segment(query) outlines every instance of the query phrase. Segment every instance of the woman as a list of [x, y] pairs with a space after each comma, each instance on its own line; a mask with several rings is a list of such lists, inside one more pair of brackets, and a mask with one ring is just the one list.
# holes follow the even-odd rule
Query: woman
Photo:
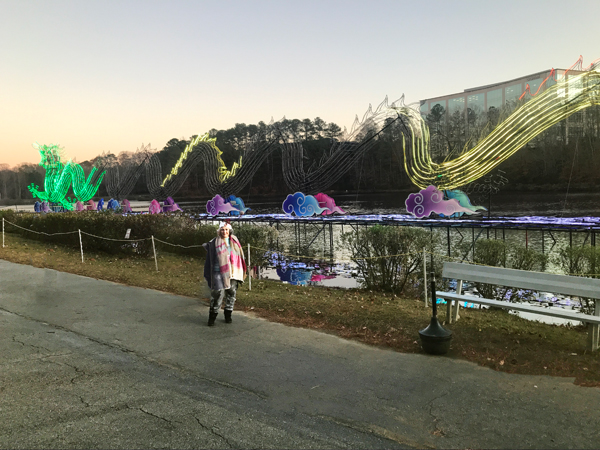
[[246, 273], [246, 265], [243, 251], [238, 239], [231, 232], [233, 227], [228, 223], [220, 223], [217, 233], [217, 237], [202, 245], [207, 253], [204, 269], [204, 276], [211, 291], [211, 298], [208, 325], [213, 327], [224, 297], [225, 301], [224, 314], [226, 323], [232, 323], [232, 313], [236, 297], [237, 287], [244, 281]]

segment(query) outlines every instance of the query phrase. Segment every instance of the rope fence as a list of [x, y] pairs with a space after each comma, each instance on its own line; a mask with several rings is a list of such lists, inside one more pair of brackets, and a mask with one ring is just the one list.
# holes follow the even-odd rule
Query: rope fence
[[24, 231], [40, 235], [51, 236], [73, 234], [78, 234], [80, 247], [81, 259], [82, 263], [84, 263], [84, 252], [82, 238], [82, 234], [90, 237], [108, 241], [130, 243], [142, 242], [150, 240], [152, 243], [153, 255], [155, 263], [155, 267], [157, 272], [159, 271], [156, 250], [155, 241], [167, 245], [186, 249], [203, 247], [200, 245], [196, 245], [186, 246], [178, 244], [174, 244], [160, 240], [152, 236], [148, 238], [136, 239], [119, 239], [109, 238], [88, 233], [79, 229], [77, 231], [53, 233], [40, 232], [22, 227], [9, 221], [2, 217], [2, 247], [5, 248], [5, 223], [13, 226]]
[[[78, 234], [82, 264], [84, 261], [84, 251], [82, 235], [98, 239], [115, 242], [132, 243], [151, 241], [154, 261], [157, 273], [159, 270], [155, 243], [158, 242], [164, 245], [185, 249], [199, 248], [203, 245], [192, 245], [188, 246], [170, 243], [154, 237], [153, 235], [148, 238], [136, 239], [119, 239], [109, 238], [92, 234], [81, 230], [65, 232], [49, 233], [27, 229], [2, 218], [2, 247], [6, 247], [5, 240], [5, 223], [21, 230], [39, 235], [50, 236]], [[452, 257], [423, 248], [423, 251], [386, 255], [374, 256], [355, 258], [348, 260], [337, 258], [336, 262], [341, 264], [345, 263], [354, 262], [358, 260], [369, 260], [384, 259], [400, 257], [412, 257], [421, 256], [423, 264], [424, 294], [426, 307], [428, 302], [427, 285], [427, 262], [428, 256], [433, 259], [444, 262], [448, 261], [463, 262], [464, 258], [456, 257]], [[301, 255], [252, 246], [248, 242], [247, 247], [247, 264], [249, 283], [249, 288], [251, 291], [251, 270], [250, 259], [251, 249], [261, 251], [265, 254], [276, 254], [290, 259], [319, 260], [315, 256]], [[566, 274], [574, 276], [600, 277], [600, 274]], [[469, 260], [469, 264], [488, 267], [488, 265]]]

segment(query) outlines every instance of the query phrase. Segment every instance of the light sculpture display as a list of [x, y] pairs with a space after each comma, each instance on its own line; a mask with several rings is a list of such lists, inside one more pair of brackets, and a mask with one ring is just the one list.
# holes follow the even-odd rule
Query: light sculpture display
[[161, 207], [159, 203], [156, 199], [153, 199], [150, 204], [149, 207], [149, 213], [152, 214], [158, 214], [162, 211]]
[[169, 212], [182, 211], [182, 210], [177, 203], [175, 203], [172, 197], [167, 197], [167, 198], [163, 203], [163, 212]]
[[118, 201], [112, 198], [107, 202], [107, 204], [106, 209], [108, 210], [117, 211], [119, 208], [120, 210], [120, 205]]
[[127, 199], [123, 199], [122, 201], [122, 205], [121, 206], [124, 213], [131, 213], [133, 212], [129, 201]]
[[34, 147], [39, 151], [41, 158], [39, 165], [45, 168], [46, 172], [44, 183], [44, 191], [40, 191], [38, 186], [36, 186], [32, 183], [28, 188], [34, 198], [38, 198], [43, 201], [51, 202], [60, 204], [66, 210], [73, 210], [73, 202], [70, 198], [66, 198], [71, 183], [76, 199], [84, 202], [92, 198], [97, 191], [104, 175], [104, 171], [99, 172], [94, 166], [86, 180], [83, 170], [79, 164], [75, 164], [70, 160], [65, 164], [62, 163], [62, 149], [57, 145], [44, 145], [34, 144]]
[[211, 199], [207, 202], [206, 207], [207, 213], [211, 215], [217, 215], [221, 213], [228, 214], [235, 211], [239, 212], [239, 210], [232, 204], [228, 202], [222, 197], [218, 194]]
[[455, 159], [437, 164], [431, 160], [429, 148], [429, 130], [419, 112], [409, 107], [398, 108], [408, 133], [408, 141], [403, 135], [404, 159], [405, 169], [412, 182], [421, 189], [433, 184], [443, 190], [452, 189], [465, 185], [487, 174], [546, 129], [584, 108], [600, 104], [600, 73], [594, 70], [599, 66], [596, 62], [587, 72], [577, 76], [573, 75], [558, 82], [530, 100], [515, 111], [476, 146]]
[[227, 202], [233, 206], [237, 210], [229, 212], [231, 213], [229, 214], [233, 216], [237, 216], [244, 215], [248, 210], [252, 209], [245, 206], [243, 199], [234, 195], [231, 195], [227, 197], [226, 202]]
[[221, 158], [222, 152], [216, 145], [216, 138], [210, 138], [208, 133], [194, 138], [188, 145], [169, 174], [161, 182], [161, 164], [156, 154], [146, 161], [146, 176], [148, 189], [152, 195], [158, 198], [164, 198], [174, 195], [181, 187], [195, 166], [204, 160], [204, 167], [205, 183], [209, 191], [214, 194], [219, 194], [226, 197], [239, 191], [251, 181], [252, 177], [273, 149], [278, 141], [280, 134], [276, 132], [276, 126], [272, 123], [255, 135], [247, 142], [243, 156], [228, 169]]
[[409, 195], [405, 202], [407, 212], [418, 218], [429, 217], [431, 213], [436, 213], [443, 216], [454, 217], [464, 214], [472, 214], [476, 211], [461, 205], [457, 199], [444, 200], [444, 193], [431, 184], [426, 189], [422, 189], [419, 193]]
[[146, 147], [142, 142], [142, 146], [137, 151], [142, 152], [144, 155], [142, 162], [138, 164], [132, 164], [127, 167], [122, 178], [120, 177], [119, 168], [117, 165], [107, 168], [106, 179], [106, 186], [108, 195], [117, 200], [121, 200], [125, 197], [130, 194], [144, 169], [146, 161], [151, 157], [152, 150], [149, 143]]
[[325, 207], [320, 207], [317, 199], [311, 195], [306, 195], [300, 191], [287, 196], [282, 205], [282, 208], [285, 213], [290, 215], [294, 214], [299, 217], [306, 217], [320, 214], [329, 209]]
[[[600, 82], [599, 63], [594, 63], [579, 75], [570, 74], [542, 92], [530, 93], [531, 99], [520, 107], [470, 150], [466, 149], [454, 159], [436, 163], [431, 159], [429, 130], [418, 109], [404, 103], [404, 97], [389, 106], [387, 98], [374, 110], [370, 107], [360, 121], [356, 118], [350, 132], [344, 132], [340, 140], [332, 139], [331, 149], [318, 163], [304, 169], [305, 153], [302, 142], [303, 134], [285, 119], [261, 127], [259, 132], [247, 141], [241, 157], [228, 169], [222, 158], [222, 153], [208, 133], [192, 139], [169, 174], [164, 178], [158, 154], [150, 154], [150, 146], [142, 147], [145, 157], [141, 164], [129, 166], [122, 179], [116, 167], [108, 169], [107, 190], [112, 198], [120, 200], [132, 190], [144, 166], [148, 190], [153, 197], [163, 200], [176, 194], [198, 162], [204, 161], [204, 181], [209, 191], [215, 196], [211, 210], [220, 211], [221, 207], [230, 208], [238, 204], [232, 199], [227, 207], [225, 199], [241, 191], [250, 181], [266, 158], [278, 147], [282, 152], [282, 171], [285, 182], [292, 192], [316, 201], [316, 208], [328, 214], [343, 212], [332, 199], [315, 198], [337, 181], [374, 146], [382, 134], [402, 144], [404, 156], [404, 168], [411, 181], [422, 190], [434, 185], [439, 191], [451, 191], [470, 184], [486, 175], [546, 129], [575, 113], [591, 106], [600, 104]], [[59, 203], [66, 209], [73, 209], [73, 201], [65, 198], [71, 184], [76, 199], [82, 202], [89, 201], [97, 191], [105, 172], [94, 167], [87, 178], [79, 164], [61, 162], [60, 148], [56, 145], [44, 146], [35, 145], [41, 156], [41, 164], [46, 170], [43, 193], [33, 184], [28, 187], [34, 196], [42, 201]], [[288, 198], [283, 209], [296, 214], [298, 196], [292, 201]], [[242, 211], [245, 207], [242, 203], [229, 212]], [[486, 183], [487, 189], [491, 192], [493, 183]], [[470, 203], [461, 205], [468, 210]]]
[[340, 208], [340, 207], [336, 205], [334, 199], [327, 195], [323, 193], [319, 193], [314, 196], [318, 202], [319, 206], [322, 208], [326, 208], [326, 210], [322, 212], [322, 215], [330, 215], [336, 213], [345, 214], [345, 211]]
[[280, 128], [282, 153], [282, 168], [285, 182], [290, 189], [295, 191], [313, 195], [325, 190], [342, 177], [367, 152], [377, 143], [378, 136], [401, 119], [398, 109], [403, 103], [404, 97], [389, 105], [387, 97], [373, 112], [371, 104], [360, 122], [357, 116], [349, 133], [345, 132], [340, 140], [333, 140], [328, 156], [324, 156], [318, 164], [305, 171], [304, 166], [304, 151], [301, 142], [301, 136], [290, 128]]
[[205, 184], [210, 192], [226, 197], [240, 191], [247, 185], [266, 158], [279, 146], [282, 150], [282, 168], [285, 182], [291, 190], [314, 194], [325, 190], [338, 180], [370, 149], [374, 146], [379, 135], [386, 129], [401, 120], [396, 104], [403, 99], [388, 105], [387, 98], [373, 111], [370, 105], [361, 122], [357, 116], [350, 132], [346, 132], [340, 141], [334, 140], [328, 155], [322, 159], [318, 165], [305, 171], [304, 166], [304, 150], [301, 143], [302, 137], [284, 118], [278, 122], [272, 122], [262, 129], [247, 142], [241, 158], [228, 170], [221, 157], [222, 153], [216, 145], [216, 138], [211, 138], [206, 134], [192, 139], [169, 174], [161, 181], [162, 166], [156, 154], [146, 160], [146, 174], [148, 190], [156, 199], [174, 195], [181, 187], [189, 174], [200, 161], [204, 161]]
[[[449, 200], [456, 200], [464, 208], [470, 209], [471, 213], [460, 212], [456, 212], [449, 217], [459, 217], [465, 214], [471, 214], [476, 213], [479, 211], [488, 211], [484, 206], [476, 206], [472, 205], [470, 200], [466, 193], [457, 189], [452, 190], [448, 190], [444, 191], [445, 198]], [[444, 216], [443, 214], [440, 215]]]

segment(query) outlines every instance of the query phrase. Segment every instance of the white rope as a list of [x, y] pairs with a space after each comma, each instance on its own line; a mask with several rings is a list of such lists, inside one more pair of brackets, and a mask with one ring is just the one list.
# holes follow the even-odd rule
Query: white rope
[[168, 245], [183, 248], [198, 248], [203, 246], [201, 245], [184, 246], [182, 245], [169, 243], [158, 239], [154, 237], [153, 236], [153, 241], [155, 241]]
[[62, 235], [71, 234], [75, 234], [79, 232], [77, 231], [68, 232], [60, 233], [51, 233], [39, 232], [32, 230], [27, 229], [10, 222], [6, 219], [6, 223], [10, 224], [16, 227], [26, 231], [38, 234], [42, 234], [47, 236]]
[[139, 242], [147, 240], [151, 239], [150, 238], [146, 238], [134, 240], [128, 239], [116, 239], [108, 238], [91, 234], [83, 231], [80, 232], [85, 235], [105, 240], [113, 241], [118, 242]]

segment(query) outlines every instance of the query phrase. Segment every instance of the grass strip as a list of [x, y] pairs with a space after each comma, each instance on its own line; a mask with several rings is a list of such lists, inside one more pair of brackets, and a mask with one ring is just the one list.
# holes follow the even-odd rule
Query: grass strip
[[[429, 324], [431, 310], [424, 307], [423, 301], [362, 289], [339, 289], [310, 286], [296, 286], [268, 280], [253, 280], [250, 291], [247, 282], [239, 289], [236, 309], [287, 325], [313, 329], [406, 353], [422, 353], [417, 332]], [[586, 352], [587, 329], [583, 327], [556, 326], [526, 320], [502, 310], [482, 310], [465, 308], [460, 311], [461, 318], [456, 324], [444, 325], [455, 333], [450, 350], [446, 357], [467, 360], [492, 369], [510, 373], [573, 377], [576, 384], [584, 386], [600, 386], [600, 352]], [[61, 271], [186, 296], [203, 298], [208, 306], [206, 282], [202, 278], [204, 258], [203, 249], [198, 249], [198, 256], [186, 256], [167, 253], [168, 248], [157, 247], [159, 272], [156, 272], [154, 258], [122, 257], [100, 253], [86, 254], [82, 264], [79, 248], [72, 249], [27, 239], [14, 234], [6, 234], [6, 247], [0, 247], [0, 258], [8, 261]], [[445, 308], [440, 308], [440, 322], [445, 320]]]

